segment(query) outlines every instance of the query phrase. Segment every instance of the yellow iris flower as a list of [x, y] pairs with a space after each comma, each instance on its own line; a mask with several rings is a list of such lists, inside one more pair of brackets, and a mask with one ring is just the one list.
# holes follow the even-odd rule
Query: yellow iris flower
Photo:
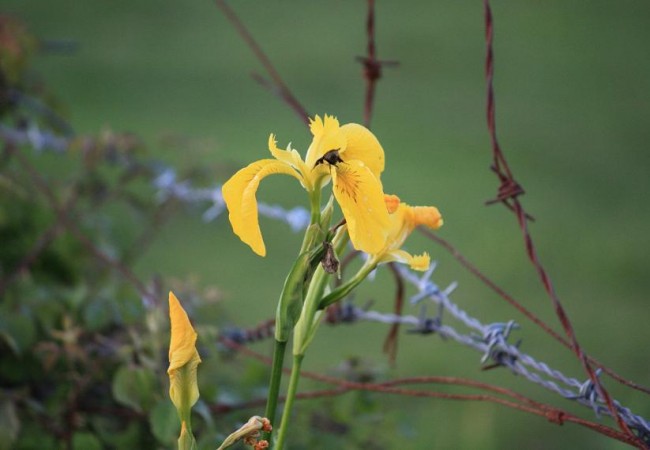
[[187, 420], [190, 408], [195, 404], [199, 397], [199, 392], [197, 384], [197, 367], [201, 360], [196, 347], [197, 335], [191, 324], [187, 315], [176, 296], [170, 291], [169, 296], [169, 307], [171, 326], [171, 335], [169, 351], [169, 362], [168, 373], [170, 380], [170, 398], [179, 412], [183, 421]]
[[352, 123], [341, 126], [335, 117], [326, 115], [322, 119], [318, 116], [311, 120], [310, 127], [313, 138], [303, 161], [297, 151], [289, 147], [285, 150], [278, 149], [273, 133], [269, 138], [269, 149], [273, 158], [259, 160], [238, 171], [223, 185], [222, 194], [229, 211], [229, 217], [234, 233], [258, 255], [265, 256], [266, 250], [259, 225], [256, 194], [260, 181], [268, 175], [283, 174], [296, 178], [307, 191], [312, 199], [331, 177], [333, 185], [333, 192], [346, 220], [352, 244], [357, 249], [371, 254], [379, 252], [386, 244], [390, 222], [384, 201], [383, 191], [379, 176], [384, 169], [384, 151], [375, 136], [365, 127]]
[[400, 201], [399, 197], [392, 195], [385, 195], [385, 201], [386, 207], [390, 214], [390, 228], [386, 246], [376, 253], [371, 255], [371, 263], [377, 264], [395, 261], [409, 265], [413, 270], [425, 271], [429, 268], [430, 260], [428, 253], [413, 256], [401, 248], [406, 239], [417, 226], [424, 225], [434, 230], [440, 228], [443, 224], [443, 220], [438, 208], [431, 206], [411, 206]]

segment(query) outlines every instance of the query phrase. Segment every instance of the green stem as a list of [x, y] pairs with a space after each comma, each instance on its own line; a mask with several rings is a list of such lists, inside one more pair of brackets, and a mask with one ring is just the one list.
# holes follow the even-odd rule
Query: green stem
[[351, 280], [332, 291], [320, 301], [318, 309], [324, 309], [334, 303], [335, 303], [345, 297], [357, 286], [376, 268], [377, 264], [371, 261], [363, 266]]
[[[274, 425], [280, 386], [281, 382], [284, 356], [287, 344], [287, 342], [281, 342], [276, 340], [274, 346], [273, 361], [267, 401], [265, 413], [265, 417], [268, 418], [272, 425]], [[271, 432], [268, 432], [263, 438], [270, 442], [271, 436]]]
[[283, 412], [282, 419], [277, 441], [274, 447], [274, 450], [282, 450], [285, 440], [292, 408], [300, 376], [300, 372], [302, 361], [305, 355], [295, 355], [293, 359], [293, 365], [286, 399]]
[[311, 219], [311, 224], [316, 224], [320, 222], [320, 214], [321, 192], [318, 187], [316, 190], [311, 193], [310, 197]]

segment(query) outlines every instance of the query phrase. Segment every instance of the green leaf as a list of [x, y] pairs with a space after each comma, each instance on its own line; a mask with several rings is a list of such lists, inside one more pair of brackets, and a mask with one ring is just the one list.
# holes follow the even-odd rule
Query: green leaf
[[113, 379], [112, 389], [114, 398], [120, 403], [140, 412], [147, 410], [151, 407], [155, 396], [157, 392], [156, 379], [152, 372], [141, 367], [123, 366], [118, 370]]
[[36, 339], [36, 332], [32, 318], [22, 314], [11, 313], [5, 314], [4, 311], [0, 317], [0, 332], [1, 338], [15, 353], [20, 354], [32, 346]]
[[115, 435], [114, 439], [111, 440], [112, 446], [109, 448], [124, 449], [151, 448], [150, 446], [142, 445], [146, 442], [152, 442], [149, 440], [143, 440], [143, 435], [142, 428], [138, 422], [130, 422], [126, 429]]
[[310, 270], [310, 256], [308, 250], [299, 255], [292, 267], [285, 281], [276, 312], [276, 320], [275, 337], [277, 341], [282, 342], [287, 341], [300, 315], [303, 303], [303, 289]]
[[119, 319], [124, 325], [130, 325], [139, 323], [143, 318], [145, 314], [145, 311], [143, 303], [139, 298], [133, 296], [130, 289], [125, 287], [124, 289], [120, 289], [116, 296], [114, 305], [116, 308], [116, 312]]
[[0, 330], [0, 341], [5, 343], [8, 348], [9, 348], [14, 355], [18, 355], [19, 353], [19, 349], [18, 345], [11, 335], [7, 332], [1, 329]]
[[7, 447], [17, 450], [26, 450], [30, 449], [47, 450], [60, 450], [60, 443], [56, 442], [53, 436], [43, 431], [43, 426], [37, 423], [28, 421], [24, 421], [17, 441], [14, 446]]
[[144, 431], [140, 421], [130, 421], [125, 429], [119, 418], [106, 415], [104, 416], [94, 416], [90, 418], [90, 424], [97, 437], [104, 444], [104, 448], [121, 449], [154, 448], [151, 445], [145, 446], [143, 442], [152, 443], [148, 433], [146, 433], [146, 441], [143, 439]]
[[113, 320], [114, 315], [113, 308], [108, 300], [100, 297], [96, 297], [86, 305], [83, 311], [83, 318], [85, 324], [90, 331], [98, 331], [109, 325]]
[[86, 432], [78, 432], [73, 435], [72, 442], [72, 450], [102, 450], [103, 447], [101, 443], [93, 434]]
[[59, 330], [62, 318], [69, 310], [64, 300], [66, 293], [61, 294], [58, 289], [43, 289], [33, 293], [29, 308], [35, 319], [35, 323], [48, 333], [53, 330]]
[[149, 415], [149, 420], [152, 432], [156, 439], [162, 443], [168, 445], [173, 445], [177, 439], [180, 433], [180, 424], [176, 410], [173, 404], [170, 400], [166, 399], [157, 403], [151, 411]]
[[0, 450], [7, 450], [11, 448], [17, 437], [20, 430], [20, 421], [17, 415], [15, 406], [13, 402], [9, 400], [0, 400]]

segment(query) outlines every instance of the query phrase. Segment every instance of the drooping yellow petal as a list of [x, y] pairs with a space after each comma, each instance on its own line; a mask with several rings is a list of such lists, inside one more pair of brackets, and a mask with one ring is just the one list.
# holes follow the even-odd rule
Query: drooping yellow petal
[[301, 177], [288, 163], [272, 159], [263, 159], [253, 163], [235, 173], [222, 187], [223, 198], [229, 211], [229, 219], [234, 232], [245, 243], [249, 245], [254, 252], [261, 256], [265, 256], [266, 251], [259, 224], [256, 194], [259, 184], [264, 177], [274, 174], [284, 174], [292, 176], [301, 181]]
[[196, 348], [197, 335], [192, 326], [186, 313], [175, 295], [170, 291], [169, 296], [169, 306], [171, 326], [171, 335], [169, 351], [169, 366], [167, 371], [170, 379], [170, 397], [183, 420], [189, 415], [190, 408], [195, 404], [199, 397], [196, 371], [201, 359]]
[[363, 126], [355, 123], [350, 123], [340, 127], [340, 131], [346, 139], [346, 145], [344, 149], [341, 153], [341, 157], [344, 161], [351, 160], [361, 160], [373, 173], [378, 178], [383, 171], [385, 166], [385, 161], [384, 150], [375, 136], [372, 132]]
[[372, 254], [379, 252], [385, 246], [390, 222], [384, 199], [381, 183], [367, 166], [361, 161], [352, 160], [345, 163], [338, 164], [332, 171], [334, 195], [340, 206], [347, 223], [351, 242], [355, 249]]

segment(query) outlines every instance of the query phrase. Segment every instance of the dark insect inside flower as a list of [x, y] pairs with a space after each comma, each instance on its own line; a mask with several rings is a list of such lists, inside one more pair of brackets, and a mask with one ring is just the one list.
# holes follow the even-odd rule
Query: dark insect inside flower
[[339, 163], [345, 162], [340, 158], [339, 153], [339, 149], [333, 149], [328, 151], [319, 159], [315, 162], [314, 168], [321, 164], [327, 162], [331, 166], [335, 166]]

